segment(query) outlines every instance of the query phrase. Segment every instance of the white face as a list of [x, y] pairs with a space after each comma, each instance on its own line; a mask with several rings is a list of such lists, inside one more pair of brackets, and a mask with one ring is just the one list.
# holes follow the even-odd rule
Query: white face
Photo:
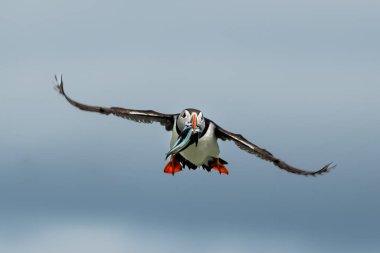
[[[177, 125], [180, 131], [184, 131], [182, 130], [186, 127], [184, 126], [191, 126], [194, 124], [195, 127], [199, 129], [200, 132], [204, 132], [203, 131], [205, 127], [205, 120], [202, 112], [199, 112], [198, 114], [195, 112], [190, 112], [189, 110], [185, 109], [180, 114], [177, 119]], [[195, 123], [194, 121], [195, 118]]]

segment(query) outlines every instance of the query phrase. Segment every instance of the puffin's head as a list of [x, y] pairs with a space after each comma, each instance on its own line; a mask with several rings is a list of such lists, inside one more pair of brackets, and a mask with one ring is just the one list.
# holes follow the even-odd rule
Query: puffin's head
[[205, 120], [202, 112], [198, 110], [194, 109], [184, 109], [178, 116], [176, 122], [176, 126], [178, 130], [182, 133], [184, 131], [188, 129], [191, 130], [193, 134], [198, 133], [202, 133], [205, 127]]
[[185, 109], [176, 117], [176, 128], [179, 133], [179, 136], [176, 142], [171, 149], [167, 154], [167, 157], [172, 154], [178, 153], [188, 147], [192, 142], [197, 145], [200, 137], [205, 128], [205, 119], [202, 112], [198, 110], [194, 109]]

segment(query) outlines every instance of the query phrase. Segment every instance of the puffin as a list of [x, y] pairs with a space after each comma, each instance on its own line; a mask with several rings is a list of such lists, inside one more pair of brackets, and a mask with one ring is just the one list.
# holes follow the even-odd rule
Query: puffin
[[312, 171], [300, 169], [292, 166], [281, 160], [265, 149], [258, 146], [248, 140], [240, 134], [233, 133], [221, 127], [213, 121], [205, 117], [202, 111], [191, 108], [187, 108], [176, 114], [166, 114], [150, 110], [142, 110], [130, 109], [119, 107], [107, 107], [87, 105], [76, 101], [72, 99], [65, 93], [63, 79], [61, 74], [59, 81], [56, 75], [55, 78], [57, 91], [72, 105], [78, 109], [91, 112], [95, 112], [106, 115], [113, 115], [140, 123], [158, 123], [165, 127], [166, 130], [172, 132], [169, 151], [166, 154], [166, 160], [170, 158], [163, 172], [174, 175], [186, 167], [189, 169], [194, 170], [200, 167], [209, 172], [215, 170], [221, 174], [230, 174], [225, 165], [229, 164], [219, 156], [220, 152], [218, 140], [234, 142], [239, 148], [262, 159], [272, 163], [277, 167], [290, 173], [307, 176], [314, 176], [326, 173], [336, 166], [329, 163], [318, 170]]

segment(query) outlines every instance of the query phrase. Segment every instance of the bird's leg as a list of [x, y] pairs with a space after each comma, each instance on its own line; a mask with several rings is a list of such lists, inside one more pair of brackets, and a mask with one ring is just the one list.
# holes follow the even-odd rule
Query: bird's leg
[[175, 155], [172, 155], [170, 160], [167, 165], [166, 165], [164, 169], [164, 173], [169, 173], [173, 175], [176, 173], [181, 171], [182, 170], [182, 166], [178, 159], [177, 160]]
[[212, 169], [216, 170], [221, 174], [226, 174], [228, 175], [229, 173], [227, 169], [224, 165], [220, 160], [219, 158], [212, 158], [214, 159], [209, 162], [209, 165]]

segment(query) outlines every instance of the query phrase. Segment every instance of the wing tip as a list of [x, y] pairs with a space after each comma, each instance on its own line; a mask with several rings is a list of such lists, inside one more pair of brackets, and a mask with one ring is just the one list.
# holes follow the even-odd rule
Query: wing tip
[[331, 162], [327, 164], [319, 170], [317, 171], [306, 174], [304, 175], [306, 176], [310, 176], [308, 175], [314, 176], [321, 175], [331, 171], [332, 169], [336, 168], [337, 165], [332, 163], [333, 162]]
[[56, 74], [54, 77], [56, 82], [55, 90], [56, 89], [60, 94], [65, 95], [64, 91], [63, 82], [63, 77], [61, 73], [60, 78], [59, 80]]

